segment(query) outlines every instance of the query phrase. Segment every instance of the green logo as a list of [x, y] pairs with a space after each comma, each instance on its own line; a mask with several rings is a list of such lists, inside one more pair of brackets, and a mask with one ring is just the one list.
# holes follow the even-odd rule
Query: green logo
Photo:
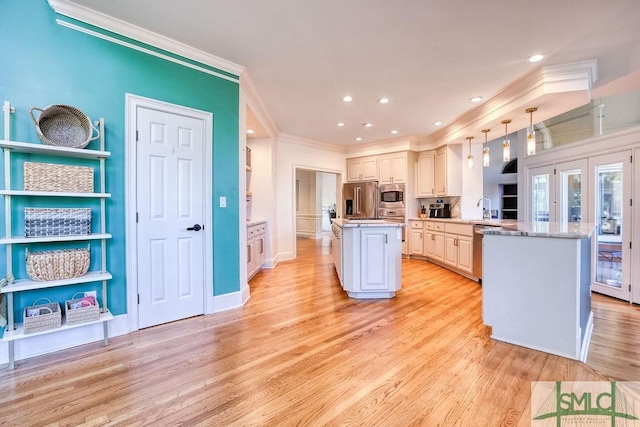
[[544, 425], [546, 424], [533, 422], [554, 421], [557, 427], [564, 425], [605, 425], [616, 426], [616, 420], [627, 420], [623, 425], [640, 425], [640, 423], [627, 424], [640, 419], [636, 416], [636, 407], [638, 403], [629, 395], [621, 390], [615, 381], [607, 382], [562, 382], [558, 381], [554, 383], [544, 382], [532, 382], [532, 426]]

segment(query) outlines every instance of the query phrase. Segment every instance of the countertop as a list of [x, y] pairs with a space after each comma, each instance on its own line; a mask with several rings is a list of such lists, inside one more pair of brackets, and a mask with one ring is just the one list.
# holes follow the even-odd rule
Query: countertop
[[369, 220], [356, 220], [350, 219], [336, 218], [332, 219], [332, 223], [340, 227], [346, 228], [359, 227], [375, 227], [379, 228], [384, 227], [405, 227], [404, 223], [393, 222], [389, 222], [382, 220], [377, 219]]
[[591, 237], [596, 227], [594, 223], [574, 223], [546, 222], [516, 222], [508, 226], [484, 229], [480, 231], [483, 235], [519, 236], [538, 237], [565, 238], [578, 239]]
[[258, 219], [252, 219], [251, 221], [247, 221], [247, 226], [253, 226], [259, 224], [268, 222], [264, 219], [256, 218]]
[[469, 224], [474, 225], [486, 225], [496, 227], [511, 227], [519, 223], [513, 220], [504, 220], [494, 219], [490, 220], [484, 219], [472, 219], [450, 218], [431, 218], [427, 217], [425, 218], [408, 218], [409, 221], [429, 221], [449, 223]]

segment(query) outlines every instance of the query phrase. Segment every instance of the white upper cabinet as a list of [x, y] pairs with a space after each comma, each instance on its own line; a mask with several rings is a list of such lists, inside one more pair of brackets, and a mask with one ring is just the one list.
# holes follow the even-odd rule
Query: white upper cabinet
[[461, 181], [461, 154], [462, 150], [460, 145], [446, 145], [436, 149], [435, 162], [435, 196], [460, 196], [462, 188]]
[[368, 157], [364, 157], [347, 159], [347, 180], [351, 181], [374, 180], [378, 179], [378, 156], [370, 156]]
[[379, 156], [379, 166], [380, 170], [379, 179], [381, 184], [396, 183], [407, 183], [407, 152], [400, 152], [398, 153], [392, 153]]
[[430, 197], [435, 196], [435, 151], [430, 151], [426, 152], [420, 153], [417, 160], [416, 181], [416, 197], [420, 198], [425, 197]]

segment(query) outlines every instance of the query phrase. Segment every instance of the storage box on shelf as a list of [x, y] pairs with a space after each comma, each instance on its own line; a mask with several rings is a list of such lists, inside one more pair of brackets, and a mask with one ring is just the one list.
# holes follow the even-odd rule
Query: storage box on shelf
[[[100, 140], [99, 150], [44, 145], [37, 143], [10, 141], [10, 116], [14, 111], [9, 102], [4, 101], [4, 138], [0, 143], [4, 155], [5, 175], [4, 187], [0, 192], [5, 201], [4, 237], [0, 238], [0, 245], [6, 245], [6, 284], [0, 288], [1, 293], [6, 294], [7, 308], [7, 323], [1, 342], [8, 342], [9, 369], [15, 369], [14, 341], [94, 323], [103, 323], [103, 344], [108, 345], [108, 334], [107, 321], [114, 319], [107, 306], [107, 281], [113, 279], [106, 267], [107, 260], [106, 241], [112, 237], [106, 230], [106, 201], [111, 195], [105, 192], [105, 161], [111, 154], [105, 150], [104, 131], [104, 119], [99, 120]], [[14, 315], [14, 294], [21, 292], [94, 282], [101, 282], [101, 295], [102, 307], [96, 307], [99, 311], [97, 319], [94, 313], [90, 319], [83, 317], [83, 322], [61, 318], [60, 326], [53, 329], [43, 329], [33, 330], [29, 324], [37, 320], [25, 317], [21, 323], [16, 322]], [[78, 276], [82, 271], [71, 272], [67, 275], [59, 273], [45, 274], [41, 277], [34, 272], [35, 279], [19, 277], [14, 281], [14, 263], [20, 261], [16, 259], [16, 245], [30, 244], [29, 250], [42, 243], [88, 241], [100, 241], [100, 260], [98, 269]], [[56, 233], [40, 233], [42, 224], [38, 224], [34, 229], [30, 223], [24, 230], [17, 229], [13, 225], [12, 216], [15, 212], [14, 199], [21, 197], [40, 198], [44, 201], [58, 200], [89, 199], [84, 203], [89, 203], [93, 208], [99, 206], [99, 231], [92, 233], [86, 214], [91, 212], [91, 208], [85, 209], [79, 223], [85, 227], [89, 234], [77, 235], [75, 230], [61, 230], [58, 223]], [[94, 192], [93, 183], [87, 193], [88, 171], [83, 167], [77, 170], [71, 165], [71, 180], [78, 179], [64, 185], [51, 187], [37, 182], [33, 188], [33, 177], [26, 178], [32, 182], [16, 182], [11, 173], [13, 163], [26, 160], [20, 154], [30, 154], [29, 159], [39, 156], [84, 159], [90, 162], [97, 161], [97, 166], [91, 169], [91, 181], [95, 169], [99, 178], [98, 191]], [[57, 174], [61, 168], [48, 166], [42, 169], [47, 173]], [[39, 181], [47, 181], [48, 177], [39, 177]], [[28, 227], [34, 233], [23, 233]], [[79, 219], [71, 216], [72, 222]], [[61, 180], [54, 176], [53, 180]], [[27, 222], [34, 218], [28, 217]], [[32, 234], [36, 237], [28, 237]]]

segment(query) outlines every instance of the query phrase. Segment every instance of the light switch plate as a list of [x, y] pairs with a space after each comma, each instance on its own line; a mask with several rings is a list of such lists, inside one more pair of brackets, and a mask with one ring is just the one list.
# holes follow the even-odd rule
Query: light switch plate
[[220, 199], [220, 206], [221, 208], [225, 208], [227, 205], [227, 201], [225, 196], [221, 196]]

